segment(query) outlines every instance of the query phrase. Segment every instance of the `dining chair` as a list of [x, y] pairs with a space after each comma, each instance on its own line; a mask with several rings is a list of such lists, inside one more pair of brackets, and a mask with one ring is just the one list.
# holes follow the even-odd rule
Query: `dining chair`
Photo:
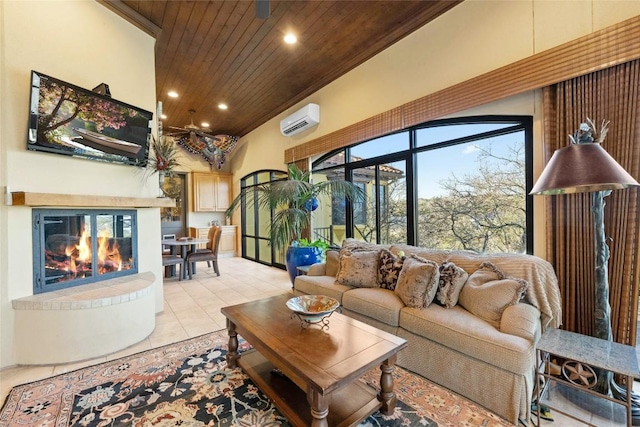
[[177, 273], [180, 282], [184, 273], [185, 263], [185, 259], [178, 255], [172, 254], [162, 254], [162, 264], [165, 268], [165, 277], [170, 277], [172, 272], [170, 267], [175, 266], [181, 267]]
[[218, 263], [218, 250], [222, 228], [219, 226], [213, 226], [209, 229], [208, 236], [208, 241], [205, 248], [195, 250], [187, 254], [185, 261], [189, 279], [192, 279], [192, 276], [196, 262], [200, 262], [204, 261], [211, 262], [215, 272], [219, 277], [220, 275]]
[[[176, 235], [174, 234], [164, 234], [166, 235], [162, 235], [162, 240], [174, 240], [176, 239]], [[171, 252], [171, 247], [163, 245], [163, 252], [162, 250], [163, 255], [166, 254], [170, 254]]]

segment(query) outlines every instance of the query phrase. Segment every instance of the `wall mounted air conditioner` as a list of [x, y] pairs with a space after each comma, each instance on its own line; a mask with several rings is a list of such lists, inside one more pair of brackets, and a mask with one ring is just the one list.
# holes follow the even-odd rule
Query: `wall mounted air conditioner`
[[281, 133], [286, 136], [291, 136], [317, 125], [319, 122], [319, 105], [311, 103], [304, 107], [282, 120], [281, 120], [280, 125]]

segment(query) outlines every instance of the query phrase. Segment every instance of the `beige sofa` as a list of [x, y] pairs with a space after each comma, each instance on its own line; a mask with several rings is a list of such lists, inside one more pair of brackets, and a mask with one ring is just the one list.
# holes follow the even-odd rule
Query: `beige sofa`
[[[397, 364], [478, 403], [513, 423], [528, 419], [534, 386], [535, 358], [535, 345], [545, 327], [560, 327], [561, 319], [560, 295], [554, 270], [548, 262], [534, 256], [515, 254], [477, 255], [469, 252], [428, 250], [406, 245], [373, 245], [348, 239], [340, 251], [328, 252], [326, 263], [313, 265], [306, 274], [295, 279], [294, 290], [296, 294], [321, 294], [339, 299], [344, 314], [404, 338], [408, 341], [408, 347], [399, 354]], [[448, 262], [464, 270], [468, 276], [460, 294], [458, 303], [449, 308], [438, 303], [444, 294], [445, 288], [438, 289], [434, 301], [424, 307], [406, 306], [406, 297], [393, 290], [380, 287], [377, 283], [366, 284], [375, 279], [379, 265], [356, 264], [355, 273], [358, 286], [341, 284], [349, 273], [343, 269], [355, 268], [346, 261], [360, 251], [372, 252], [386, 250], [395, 255], [402, 255], [427, 269], [433, 270], [435, 264], [443, 273], [436, 287], [442, 288], [445, 273], [442, 267]], [[497, 313], [498, 317], [486, 320], [464, 308], [462, 304], [464, 294], [466, 305], [476, 311], [485, 309], [498, 299], [491, 293], [506, 288], [506, 284], [489, 281], [482, 290], [469, 284], [480, 274], [491, 274], [498, 270], [506, 277], [526, 281], [526, 290]], [[407, 279], [422, 281], [421, 276], [405, 276], [397, 281], [407, 287]], [[400, 270], [408, 268], [406, 260]], [[479, 289], [480, 293], [471, 292]]]

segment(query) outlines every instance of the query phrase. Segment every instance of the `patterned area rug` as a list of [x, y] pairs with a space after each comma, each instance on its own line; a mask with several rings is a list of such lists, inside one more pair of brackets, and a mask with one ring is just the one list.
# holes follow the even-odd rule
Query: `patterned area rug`
[[[247, 426], [270, 427], [291, 425], [240, 369], [227, 369], [225, 359], [227, 339], [225, 330], [96, 365], [13, 388], [0, 411], [0, 426], [82, 426], [133, 426], [137, 427], [200, 426]], [[359, 425], [364, 427], [401, 426], [510, 426], [507, 422], [472, 403], [401, 368], [396, 368], [394, 374], [394, 387], [399, 399], [396, 409], [389, 417], [376, 412]], [[373, 387], [378, 388], [379, 370], [375, 369], [367, 373], [362, 379]], [[241, 339], [240, 351], [248, 350], [250, 346]]]

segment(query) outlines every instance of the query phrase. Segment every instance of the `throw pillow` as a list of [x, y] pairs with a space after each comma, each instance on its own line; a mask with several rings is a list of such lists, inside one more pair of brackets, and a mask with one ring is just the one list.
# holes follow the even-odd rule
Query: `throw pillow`
[[340, 255], [339, 266], [336, 279], [339, 284], [355, 287], [377, 287], [377, 280], [376, 275], [377, 267], [378, 251], [358, 251], [354, 252], [342, 250]]
[[438, 302], [446, 308], [452, 308], [457, 304], [459, 295], [469, 276], [467, 272], [453, 263], [451, 262], [446, 262], [439, 266], [439, 283], [437, 295]]
[[379, 253], [378, 259], [377, 280], [378, 285], [382, 288], [394, 290], [405, 258], [404, 256], [400, 257], [395, 255], [388, 250], [382, 249]]
[[518, 279], [505, 276], [496, 266], [489, 262], [483, 262], [478, 270], [471, 274], [461, 292], [459, 298], [459, 304], [472, 313], [490, 323], [497, 328], [499, 328], [502, 313], [508, 306], [513, 305], [521, 301], [525, 294], [529, 284], [524, 279]]
[[428, 307], [434, 299], [438, 286], [438, 281], [439, 277], [438, 266], [435, 262], [431, 261], [413, 255], [405, 259], [394, 291], [407, 307], [422, 309]]

